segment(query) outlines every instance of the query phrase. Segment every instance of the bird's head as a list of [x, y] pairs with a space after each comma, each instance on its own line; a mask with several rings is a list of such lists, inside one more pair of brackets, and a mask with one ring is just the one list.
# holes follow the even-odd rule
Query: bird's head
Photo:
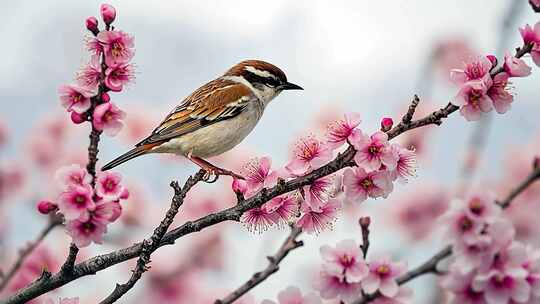
[[224, 76], [229, 78], [233, 78], [250, 85], [264, 102], [268, 102], [284, 90], [303, 90], [302, 87], [287, 81], [287, 77], [283, 71], [277, 67], [269, 63], [258, 60], [247, 60], [239, 63], [234, 66], [225, 73]]

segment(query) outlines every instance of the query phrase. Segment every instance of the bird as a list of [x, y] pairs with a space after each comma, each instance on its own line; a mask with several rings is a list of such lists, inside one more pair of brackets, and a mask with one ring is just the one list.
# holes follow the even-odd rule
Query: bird
[[153, 153], [169, 153], [184, 156], [204, 170], [206, 181], [211, 176], [228, 175], [239, 179], [243, 177], [231, 171], [215, 166], [205, 159], [219, 155], [230, 150], [239, 144], [254, 128], [260, 120], [267, 105], [284, 90], [304, 90], [299, 85], [289, 82], [284, 72], [273, 64], [259, 60], [245, 60], [233, 66], [221, 76], [201, 86], [179, 103], [153, 131], [150, 135], [136, 144], [134, 148], [111, 161], [102, 167], [102, 171], [109, 170], [123, 163], [140, 156]]

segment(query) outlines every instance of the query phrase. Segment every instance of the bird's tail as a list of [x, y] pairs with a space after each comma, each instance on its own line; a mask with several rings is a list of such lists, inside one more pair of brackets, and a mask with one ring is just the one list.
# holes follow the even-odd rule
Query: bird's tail
[[141, 146], [135, 147], [135, 148], [125, 153], [113, 160], [108, 163], [101, 168], [102, 172], [113, 168], [127, 161], [142, 155], [146, 154], [154, 145], [143, 145]]

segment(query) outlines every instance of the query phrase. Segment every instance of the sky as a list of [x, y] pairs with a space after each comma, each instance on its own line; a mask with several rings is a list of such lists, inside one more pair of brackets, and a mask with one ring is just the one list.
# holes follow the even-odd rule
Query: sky
[[[269, 105], [260, 123], [241, 145], [262, 155], [272, 155], [277, 164], [286, 161], [292, 139], [307, 132], [324, 109], [361, 112], [363, 118], [362, 127], [372, 131], [378, 128], [381, 117], [394, 115], [406, 107], [413, 94], [419, 94], [421, 99], [424, 92], [415, 90], [422, 84], [421, 70], [435, 43], [448, 37], [463, 37], [480, 53], [494, 53], [500, 40], [502, 18], [511, 0], [480, 1], [460, 0], [435, 2], [431, 0], [358, 1], [238, 1], [132, 1], [109, 1], [118, 10], [116, 25], [136, 38], [136, 82], [114, 97], [115, 102], [130, 114], [142, 108], [149, 109], [156, 124], [178, 102], [203, 83], [218, 76], [234, 64], [246, 59], [260, 59], [273, 63], [283, 69], [291, 82], [301, 85], [305, 91], [285, 92]], [[97, 14], [100, 1], [45, 0], [41, 1], [4, 1], [0, 2], [0, 37], [3, 46], [0, 50], [0, 120], [5, 121], [12, 133], [12, 146], [0, 156], [4, 162], [17, 156], [36, 124], [52, 113], [62, 113], [57, 96], [58, 85], [72, 81], [76, 69], [86, 60], [84, 53], [84, 18]], [[509, 115], [496, 116], [486, 147], [487, 157], [479, 177], [502, 175], [503, 147], [518, 147], [537, 134], [539, 101], [533, 90], [540, 80], [537, 72], [530, 77], [514, 81], [516, 100]], [[420, 163], [419, 177], [413, 183], [434, 182], [454, 184], [458, 174], [458, 167], [474, 124], [454, 116], [435, 131], [430, 163], [423, 168]], [[251, 235], [240, 227], [229, 226], [228, 241], [234, 244], [228, 254], [226, 274], [216, 280], [232, 288], [266, 263], [263, 256], [274, 250], [287, 232], [272, 232], [261, 235]], [[303, 252], [286, 259], [279, 273], [252, 293], [259, 299], [274, 297], [277, 290], [284, 289], [283, 282], [297, 283], [300, 273], [318, 260], [318, 246], [349, 237], [358, 238], [358, 232], [343, 222], [336, 225], [335, 231], [316, 237], [308, 236]], [[121, 168], [122, 174], [147, 175], [146, 186], [161, 200], [166, 201], [169, 194], [168, 184], [171, 179], [182, 179], [195, 169], [183, 161], [165, 167], [150, 156]], [[392, 232], [379, 227], [373, 250], [395, 249], [409, 258], [413, 266], [440, 247], [431, 243], [406, 254], [392, 238]], [[539, 19], [525, 6], [518, 15], [506, 40], [505, 50], [511, 50], [521, 42], [517, 27], [527, 22], [533, 24]], [[433, 108], [445, 105], [455, 95], [455, 88], [439, 80], [429, 99]], [[114, 138], [104, 137], [101, 146], [101, 158], [108, 161], [130, 146]], [[16, 243], [30, 238], [39, 224], [17, 229]], [[112, 288], [112, 280], [84, 279], [105, 291]], [[105, 272], [104, 277], [118, 276], [124, 269]], [[12, 216], [12, 222], [17, 223], [16, 215], [23, 215], [26, 209], [19, 209]], [[91, 293], [91, 289], [78, 286], [80, 294]], [[385, 211], [372, 203], [366, 210]]]

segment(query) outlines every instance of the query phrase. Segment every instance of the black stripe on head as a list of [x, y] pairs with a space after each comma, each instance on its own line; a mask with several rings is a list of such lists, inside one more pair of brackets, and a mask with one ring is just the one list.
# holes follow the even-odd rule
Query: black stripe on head
[[272, 87], [276, 87], [280, 85], [282, 81], [280, 81], [275, 78], [271, 76], [264, 77], [256, 74], [254, 72], [247, 70], [245, 70], [245, 72], [243, 76], [247, 81], [253, 84], [257, 83], [266, 85]]

